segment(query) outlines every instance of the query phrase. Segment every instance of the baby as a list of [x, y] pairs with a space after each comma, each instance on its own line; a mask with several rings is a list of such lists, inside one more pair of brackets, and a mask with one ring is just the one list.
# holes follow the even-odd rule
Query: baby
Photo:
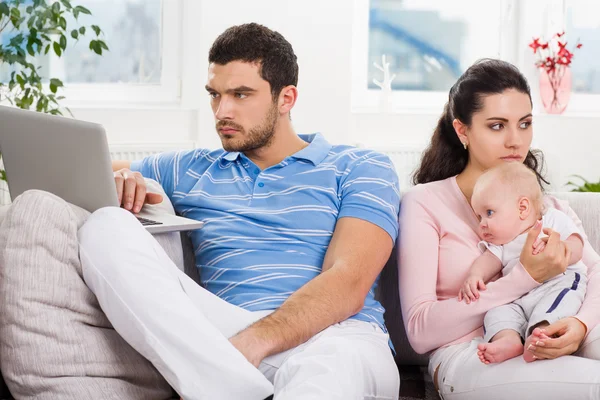
[[[464, 300], [468, 303], [479, 298], [479, 290], [485, 290], [487, 282], [500, 272], [506, 276], [520, 261], [520, 255], [525, 243], [528, 232], [541, 217], [543, 230], [548, 234], [548, 228], [559, 233], [561, 238], [572, 252], [566, 273], [549, 280], [515, 301], [488, 311], [484, 320], [484, 343], [478, 345], [478, 356], [484, 364], [497, 363], [524, 354], [524, 359], [528, 362], [536, 360], [532, 353], [524, 350], [534, 338], [530, 336], [535, 327], [542, 328], [563, 318], [576, 315], [583, 301], [586, 289], [586, 267], [581, 261], [583, 249], [583, 236], [570, 217], [558, 210], [551, 208], [546, 209], [543, 203], [543, 196], [535, 174], [522, 163], [507, 163], [486, 171], [477, 181], [471, 199], [472, 207], [480, 221], [480, 235], [483, 240], [479, 244], [482, 254], [474, 262], [458, 296], [459, 301]], [[531, 250], [534, 255], [543, 251], [547, 238], [539, 237]]]

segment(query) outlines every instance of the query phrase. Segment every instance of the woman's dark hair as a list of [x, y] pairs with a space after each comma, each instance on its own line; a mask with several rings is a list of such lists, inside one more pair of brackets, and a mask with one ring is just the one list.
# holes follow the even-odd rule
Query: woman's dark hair
[[[413, 175], [413, 184], [426, 183], [445, 179], [458, 174], [464, 170], [468, 161], [468, 152], [464, 148], [453, 127], [453, 120], [457, 119], [466, 125], [471, 125], [473, 114], [483, 108], [483, 98], [488, 95], [499, 94], [509, 89], [513, 89], [528, 95], [531, 101], [530, 88], [525, 78], [515, 66], [505, 61], [493, 59], [483, 59], [478, 61], [464, 72], [450, 90], [448, 99], [428, 147], [423, 153], [420, 165]], [[527, 155], [524, 164], [535, 172], [539, 182], [549, 183], [543, 176], [544, 160], [540, 150], [530, 150]]]
[[257, 23], [249, 23], [228, 28], [216, 39], [209, 51], [209, 63], [224, 65], [233, 61], [240, 61], [252, 63], [260, 63], [260, 74], [263, 79], [269, 82], [273, 99], [276, 99], [283, 88], [289, 85], [297, 86], [299, 69], [296, 56], [290, 43], [279, 33]]

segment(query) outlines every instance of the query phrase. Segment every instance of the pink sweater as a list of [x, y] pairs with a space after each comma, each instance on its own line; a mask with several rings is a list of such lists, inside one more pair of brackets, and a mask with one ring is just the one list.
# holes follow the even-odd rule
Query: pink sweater
[[[423, 353], [448, 345], [464, 342], [483, 334], [483, 320], [486, 312], [494, 307], [514, 301], [539, 285], [519, 263], [508, 275], [490, 283], [476, 303], [457, 302], [458, 291], [468, 274], [471, 264], [480, 254], [478, 247], [478, 220], [456, 182], [456, 176], [444, 180], [416, 186], [402, 197], [400, 216], [399, 261], [399, 288], [404, 323], [409, 341], [416, 352]], [[586, 325], [589, 333], [600, 319], [600, 257], [585, 238], [583, 261], [588, 268], [588, 290], [583, 304], [576, 317]], [[566, 202], [547, 196], [546, 203], [570, 215], [583, 232], [580, 220]]]

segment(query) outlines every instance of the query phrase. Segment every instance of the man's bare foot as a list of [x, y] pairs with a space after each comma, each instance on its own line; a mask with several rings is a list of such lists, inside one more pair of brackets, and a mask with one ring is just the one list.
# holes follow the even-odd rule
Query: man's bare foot
[[532, 348], [538, 345], [538, 342], [542, 339], [548, 339], [549, 337], [545, 334], [538, 328], [535, 328], [525, 342], [523, 357], [526, 362], [532, 362], [537, 360], [537, 359], [530, 350]]
[[507, 335], [494, 340], [493, 342], [487, 343], [482, 343], [478, 345], [478, 355], [482, 363], [487, 364], [498, 363], [523, 354], [523, 347], [520, 336], [515, 331], [515, 335]]

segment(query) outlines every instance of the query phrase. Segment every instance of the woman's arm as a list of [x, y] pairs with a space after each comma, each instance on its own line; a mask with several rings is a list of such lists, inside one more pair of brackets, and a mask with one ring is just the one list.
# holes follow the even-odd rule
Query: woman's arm
[[[438, 278], [440, 234], [440, 229], [434, 216], [435, 211], [429, 210], [420, 199], [427, 196], [425, 192], [411, 191], [404, 196], [401, 203], [399, 250], [399, 288], [403, 317], [408, 338], [414, 350], [420, 354], [438, 348], [473, 332], [482, 326], [485, 313], [492, 308], [511, 302], [539, 285], [519, 263], [508, 275], [488, 285], [488, 289], [482, 293], [478, 301], [468, 305], [453, 298], [445, 300], [438, 300], [436, 289]], [[448, 210], [438, 210], [438, 212], [448, 212]], [[462, 260], [452, 260], [458, 264]]]
[[583, 250], [584, 244], [582, 238], [578, 235], [575, 234], [568, 237], [565, 241], [565, 243], [571, 252], [571, 256], [569, 261], [569, 265], [574, 264], [582, 260], [583, 254]]

